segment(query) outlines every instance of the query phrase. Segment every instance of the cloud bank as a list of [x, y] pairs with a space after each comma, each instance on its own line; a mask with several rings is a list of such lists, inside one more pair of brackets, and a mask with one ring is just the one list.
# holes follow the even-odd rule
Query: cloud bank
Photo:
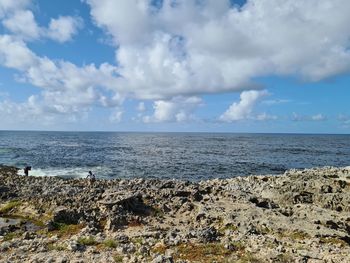
[[[39, 87], [42, 92], [17, 107], [9, 102], [2, 101], [0, 109], [8, 108], [39, 114], [46, 112], [70, 116], [80, 113], [84, 115], [94, 106], [111, 108], [113, 112], [109, 120], [116, 122], [121, 121], [123, 114], [122, 105], [125, 98], [153, 101], [153, 113], [147, 115], [140, 110], [144, 122], [184, 121], [194, 119], [194, 112], [202, 104], [201, 95], [234, 92], [241, 92], [240, 102], [235, 102], [218, 118], [222, 121], [230, 122], [245, 119], [267, 120], [277, 118], [264, 113], [254, 113], [254, 107], [267, 92], [259, 90], [259, 77], [270, 76], [290, 76], [313, 82], [349, 72], [350, 68], [350, 33], [348, 29], [349, 21], [350, 0], [249, 0], [241, 7], [235, 6], [228, 0], [168, 0], [158, 1], [142, 0], [117, 1], [113, 0], [84, 0], [90, 8], [91, 19], [95, 25], [103, 30], [115, 49], [114, 63], [91, 64], [80, 66], [64, 60], [53, 60], [48, 57], [35, 54], [28, 46], [28, 42], [44, 39], [50, 39], [59, 43], [72, 41], [83, 27], [82, 18], [62, 15], [51, 19], [47, 25], [39, 25], [34, 16], [31, 0], [0, 0], [0, 20], [6, 31], [0, 35], [0, 65], [17, 70], [17, 80]], [[314, 116], [314, 120], [322, 120], [324, 116]]]

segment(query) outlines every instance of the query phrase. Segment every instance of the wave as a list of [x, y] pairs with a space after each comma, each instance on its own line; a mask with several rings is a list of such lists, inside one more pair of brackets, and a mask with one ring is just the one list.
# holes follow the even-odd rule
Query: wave
[[[69, 178], [84, 178], [88, 175], [88, 171], [92, 171], [98, 178], [105, 178], [109, 177], [112, 173], [112, 171], [110, 168], [106, 167], [98, 166], [94, 166], [96, 167], [86, 167], [64, 168], [55, 168], [51, 167], [47, 168], [36, 168], [32, 167], [32, 169], [29, 173], [30, 176], [40, 177], [47, 176]], [[24, 175], [24, 170], [22, 169], [18, 171], [19, 176], [20, 175]]]

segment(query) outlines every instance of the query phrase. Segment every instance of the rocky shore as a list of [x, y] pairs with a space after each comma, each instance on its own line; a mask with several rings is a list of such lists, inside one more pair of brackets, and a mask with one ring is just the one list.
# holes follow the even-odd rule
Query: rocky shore
[[156, 263], [169, 262], [350, 262], [350, 168], [333, 168], [329, 167], [305, 170], [292, 170], [278, 176], [259, 176], [239, 177], [230, 179], [202, 181], [197, 183], [172, 180], [147, 180], [143, 179], [123, 180], [98, 180], [92, 183], [85, 179], [63, 179], [51, 177], [28, 177], [17, 175], [17, 168], [0, 166], [0, 262], [152, 262]]

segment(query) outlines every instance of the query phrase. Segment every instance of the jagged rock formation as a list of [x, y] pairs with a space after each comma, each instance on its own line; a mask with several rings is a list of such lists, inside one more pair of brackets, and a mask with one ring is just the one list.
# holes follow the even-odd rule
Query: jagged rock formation
[[203, 181], [196, 183], [172, 180], [147, 180], [143, 179], [123, 180], [98, 180], [92, 183], [85, 179], [73, 179], [67, 180], [50, 177], [41, 178], [18, 176], [16, 168], [0, 167], [0, 262], [214, 262], [350, 262], [350, 169], [329, 167], [305, 170], [291, 170], [280, 176], [259, 176], [239, 177], [230, 179]]

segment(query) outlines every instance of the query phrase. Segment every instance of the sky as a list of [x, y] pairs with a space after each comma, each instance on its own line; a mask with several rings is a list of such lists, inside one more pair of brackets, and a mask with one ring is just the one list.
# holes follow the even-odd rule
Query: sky
[[0, 0], [0, 130], [120, 131], [203, 132], [303, 133], [350, 133], [350, 111], [349, 107], [350, 91], [350, 1], [346, 0], [99, 0], [62, 0], [58, 1], [36, 0]]

